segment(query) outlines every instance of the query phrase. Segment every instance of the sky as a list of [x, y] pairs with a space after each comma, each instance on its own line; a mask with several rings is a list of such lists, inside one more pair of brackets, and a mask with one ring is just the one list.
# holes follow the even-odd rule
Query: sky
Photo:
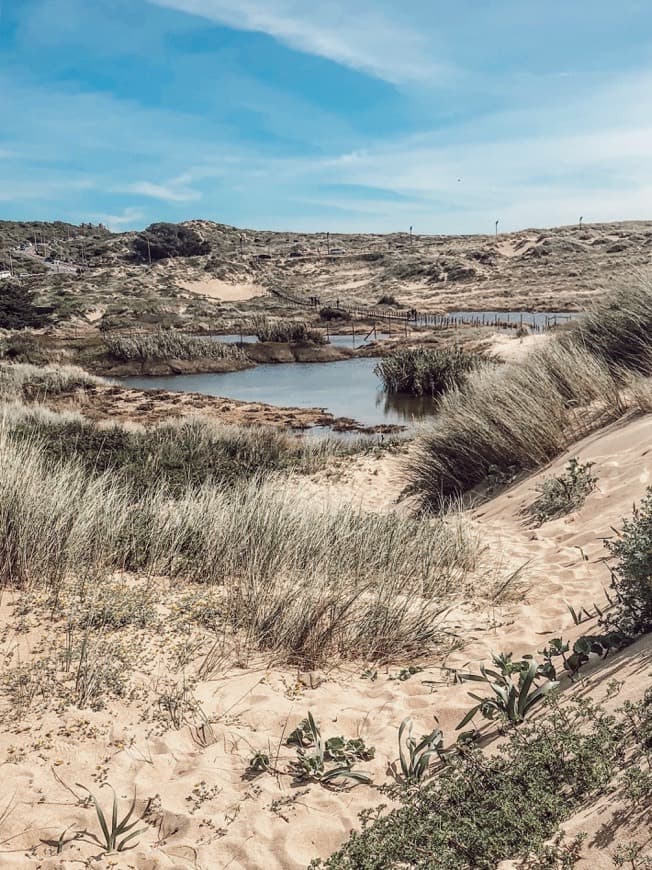
[[115, 230], [137, 229], [154, 221], [202, 218], [242, 227], [301, 231], [366, 232], [480, 233], [529, 227], [652, 217], [652, 7], [649, 0], [410, 0], [61, 0], [0, 0], [0, 218], [103, 223]]

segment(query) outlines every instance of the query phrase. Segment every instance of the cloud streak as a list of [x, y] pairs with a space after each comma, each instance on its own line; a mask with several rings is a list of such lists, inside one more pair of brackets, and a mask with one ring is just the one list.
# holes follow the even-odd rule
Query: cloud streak
[[304, 0], [147, 0], [154, 4], [204, 18], [237, 29], [264, 33], [294, 49], [318, 56], [395, 84], [423, 81], [435, 81], [449, 76], [452, 70], [449, 64], [433, 59], [432, 48], [419, 28], [408, 24], [397, 13], [395, 4], [373, 0], [362, 0], [354, 5], [344, 0], [332, 0], [328, 3], [309, 3]]

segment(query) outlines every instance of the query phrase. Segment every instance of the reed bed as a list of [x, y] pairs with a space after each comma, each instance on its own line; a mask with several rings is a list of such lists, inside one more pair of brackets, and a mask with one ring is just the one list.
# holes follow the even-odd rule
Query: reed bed
[[156, 360], [160, 361], [171, 360], [221, 359], [246, 360], [246, 356], [240, 347], [209, 339], [166, 330], [161, 330], [148, 334], [106, 336], [104, 340], [109, 354], [115, 359], [123, 361], [145, 361]]
[[385, 392], [407, 394], [415, 396], [426, 396], [437, 397], [453, 387], [463, 384], [469, 372], [477, 368], [481, 361], [479, 354], [468, 353], [459, 348], [453, 349], [418, 348], [400, 348], [380, 361], [373, 371], [382, 380]]
[[265, 316], [257, 316], [252, 319], [251, 326], [253, 331], [261, 342], [284, 342], [301, 343], [324, 344], [326, 339], [322, 331], [310, 328], [307, 322], [286, 320], [271, 320]]
[[220, 593], [222, 627], [256, 648], [272, 651], [285, 659], [313, 663], [328, 655], [378, 658], [426, 651], [441, 639], [441, 614], [451, 596], [458, 592], [477, 563], [480, 547], [476, 536], [460, 516], [431, 520], [358, 513], [354, 509], [324, 510], [287, 492], [281, 478], [255, 479], [227, 488], [209, 485], [189, 488], [174, 498], [159, 488], [135, 497], [132, 489], [109, 474], [93, 475], [78, 462], [51, 463], [36, 441], [16, 443], [6, 427], [0, 434], [0, 582], [25, 589], [46, 586], [56, 597], [71, 579], [91, 588], [113, 571], [129, 571], [144, 575], [168, 576], [176, 583], [202, 583], [216, 588]]

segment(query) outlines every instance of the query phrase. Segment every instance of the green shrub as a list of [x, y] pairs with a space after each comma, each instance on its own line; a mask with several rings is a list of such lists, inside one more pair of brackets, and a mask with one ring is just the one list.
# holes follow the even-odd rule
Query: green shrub
[[0, 291], [0, 328], [7, 329], [40, 328], [50, 323], [53, 307], [37, 304], [35, 292], [18, 283], [8, 281], [2, 283]]
[[395, 296], [391, 294], [384, 294], [379, 297], [377, 305], [394, 306], [398, 306], [399, 304]]
[[459, 386], [465, 381], [467, 374], [479, 365], [481, 358], [475, 354], [468, 353], [460, 349], [401, 348], [379, 362], [373, 370], [381, 379], [387, 392], [436, 397], [455, 386]]
[[320, 309], [319, 315], [322, 320], [329, 321], [339, 320], [346, 321], [351, 320], [351, 315], [343, 309], [330, 307], [324, 307]]
[[652, 630], [652, 488], [650, 488], [639, 506], [634, 508], [632, 518], [624, 521], [623, 528], [616, 539], [606, 542], [606, 546], [617, 561], [613, 575], [613, 582], [619, 601], [616, 615], [609, 618], [621, 630], [632, 636]]
[[408, 867], [418, 870], [493, 870], [504, 859], [529, 859], [553, 836], [559, 824], [588, 797], [602, 790], [616, 772], [624, 755], [624, 725], [618, 720], [584, 703], [554, 709], [546, 718], [511, 732], [507, 743], [489, 758], [472, 745], [461, 746], [434, 780], [418, 789], [410, 788], [390, 792], [400, 798], [402, 805], [383, 816], [379, 810], [362, 813], [363, 828], [326, 862], [316, 861], [310, 866], [341, 870], [385, 870]]
[[571, 458], [564, 472], [560, 476], [548, 478], [536, 486], [539, 496], [524, 512], [536, 527], [548, 521], [563, 516], [582, 507], [588, 495], [594, 491], [598, 479], [590, 473], [594, 463], [581, 464], [577, 458]]

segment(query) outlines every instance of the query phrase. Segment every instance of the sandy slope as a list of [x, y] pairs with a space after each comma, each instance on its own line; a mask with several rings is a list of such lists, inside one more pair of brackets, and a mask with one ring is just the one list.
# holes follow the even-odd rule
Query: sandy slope
[[[195, 709], [186, 715], [196, 728], [183, 724], [177, 731], [160, 722], [150, 705], [148, 691], [190, 678], [205, 655], [204, 647], [174, 672], [162, 651], [171, 638], [166, 627], [155, 638], [133, 637], [140, 682], [133, 695], [96, 712], [72, 708], [38, 717], [38, 699], [29, 712], [0, 735], [0, 758], [4, 758], [2, 807], [10, 800], [12, 810], [0, 824], [0, 867], [74, 868], [100, 851], [84, 838], [63, 845], [60, 856], [45, 840], [56, 840], [64, 829], [98, 831], [95, 813], [75, 798], [84, 794], [74, 783], [82, 782], [97, 792], [99, 782], [110, 781], [125, 806], [136, 791], [140, 813], [150, 799], [148, 825], [135, 850], [85, 865], [96, 867], [175, 868], [293, 870], [336, 848], [356, 824], [357, 812], [382, 800], [374, 787], [360, 786], [345, 792], [332, 792], [316, 785], [296, 788], [287, 776], [242, 779], [245, 766], [256, 749], [279, 755], [278, 768], [292, 756], [281, 740], [311, 709], [327, 735], [362, 736], [378, 750], [373, 762], [361, 765], [383, 783], [388, 764], [395, 760], [397, 728], [404, 716], [413, 716], [418, 733], [433, 727], [435, 714], [449, 739], [468, 705], [465, 686], [452, 686], [447, 667], [482, 661], [491, 651], [536, 652], [550, 636], [574, 637], [591, 630], [591, 621], [575, 628], [564, 602], [587, 607], [605, 600], [603, 586], [609, 581], [600, 538], [609, 535], [652, 481], [652, 414], [629, 419], [587, 438], [541, 473], [520, 483], [476, 512], [473, 518], [488, 545], [484, 561], [505, 570], [523, 567], [522, 575], [492, 601], [495, 577], [479, 576], [475, 600], [460, 605], [448, 616], [448, 626], [464, 647], [422, 663], [425, 670], [406, 681], [390, 679], [404, 662], [377, 669], [376, 680], [363, 679], [364, 662], [308, 673], [277, 667], [270, 661], [228, 662], [197, 681], [192, 690], [205, 719]], [[578, 513], [533, 531], [523, 526], [519, 511], [532, 499], [535, 481], [560, 470], [573, 455], [594, 462], [600, 486]], [[366, 457], [338, 470], [335, 480], [320, 476], [305, 489], [307, 498], [354, 502], [371, 509], [387, 510], [400, 489], [399, 455], [382, 460]], [[644, 640], [589, 674], [581, 690], [603, 694], [607, 678], [627, 676], [627, 694], [639, 697], [650, 682], [652, 663], [650, 643]], [[3, 637], [3, 654], [25, 660], [47, 630], [49, 646], [54, 643], [51, 623], [25, 618], [21, 627], [11, 615], [11, 597], [4, 596], [2, 621], [12, 620]], [[170, 617], [177, 592], [162, 582], [157, 594], [160, 617]], [[613, 844], [598, 836], [599, 858], [593, 855], [582, 866], [608, 867]], [[597, 832], [614, 808], [604, 806], [599, 817], [574, 819], [573, 826]], [[105, 807], [109, 805], [110, 791], [100, 790]]]
[[190, 292], [202, 295], [224, 302], [235, 302], [246, 301], [267, 294], [264, 288], [254, 283], [231, 283], [217, 279], [206, 279], [181, 282], [181, 286]]

